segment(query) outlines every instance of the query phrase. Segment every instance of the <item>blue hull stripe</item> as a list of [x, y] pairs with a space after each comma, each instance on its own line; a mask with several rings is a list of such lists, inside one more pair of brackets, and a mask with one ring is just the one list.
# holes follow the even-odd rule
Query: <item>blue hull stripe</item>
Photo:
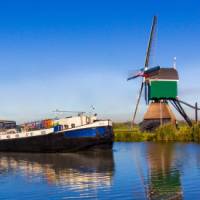
[[89, 137], [95, 137], [97, 136], [104, 137], [107, 132], [108, 134], [108, 130], [112, 130], [108, 127], [94, 127], [92, 128], [88, 128], [76, 130], [68, 131], [64, 132], [64, 136], [68, 138], [74, 138]]

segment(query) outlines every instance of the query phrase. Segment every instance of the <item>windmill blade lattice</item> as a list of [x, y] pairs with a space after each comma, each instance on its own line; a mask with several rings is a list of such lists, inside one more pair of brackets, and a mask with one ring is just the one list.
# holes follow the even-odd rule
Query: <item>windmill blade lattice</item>
[[137, 100], [135, 109], [133, 117], [133, 124], [134, 124], [137, 112], [139, 104], [141, 97], [144, 85], [144, 82], [142, 82], [141, 87], [139, 93], [138, 99]]
[[153, 19], [151, 30], [150, 36], [147, 49], [145, 61], [145, 69], [148, 69], [150, 60], [151, 53], [152, 51], [153, 41], [155, 41], [155, 36], [157, 21], [157, 16], [154, 16]]

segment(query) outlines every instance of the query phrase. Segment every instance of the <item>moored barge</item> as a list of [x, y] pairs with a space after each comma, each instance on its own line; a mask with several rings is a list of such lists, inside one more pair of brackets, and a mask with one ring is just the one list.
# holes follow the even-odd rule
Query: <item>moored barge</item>
[[98, 120], [96, 116], [89, 116], [82, 114], [76, 116], [68, 117], [57, 119], [51, 119], [29, 123], [17, 126], [14, 121], [0, 121], [0, 152], [42, 152], [46, 153], [61, 152], [72, 152], [93, 147], [104, 148], [112, 148], [113, 138], [112, 122], [109, 120]]

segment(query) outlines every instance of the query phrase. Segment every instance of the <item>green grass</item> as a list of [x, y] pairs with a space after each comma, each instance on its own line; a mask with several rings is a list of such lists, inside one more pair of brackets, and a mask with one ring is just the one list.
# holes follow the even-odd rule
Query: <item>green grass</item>
[[164, 126], [158, 128], [153, 132], [152, 133], [148, 132], [141, 132], [138, 126], [135, 126], [131, 128], [130, 123], [126, 122], [128, 123], [114, 123], [113, 126], [114, 133], [115, 137], [115, 141], [131, 142], [148, 141], [162, 141], [167, 142], [171, 141], [190, 142], [200, 142], [200, 125], [193, 125], [192, 127], [188, 127], [185, 123], [180, 124], [179, 128], [177, 130], [173, 125], [169, 124], [163, 125]]
[[131, 125], [128, 121], [127, 123], [114, 123], [113, 126], [114, 133], [115, 137], [115, 141], [131, 142], [136, 141], [152, 141], [155, 136], [154, 134], [146, 133], [147, 132], [142, 132], [140, 131], [138, 126], [131, 127]]

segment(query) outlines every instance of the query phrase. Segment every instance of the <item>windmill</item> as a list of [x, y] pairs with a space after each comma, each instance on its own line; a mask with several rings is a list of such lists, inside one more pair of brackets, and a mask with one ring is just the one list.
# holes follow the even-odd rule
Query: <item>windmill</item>
[[176, 119], [169, 105], [169, 101], [175, 108], [183, 117], [191, 127], [192, 123], [182, 107], [178, 98], [178, 81], [179, 79], [177, 70], [173, 67], [164, 68], [159, 66], [151, 67], [149, 66], [150, 58], [151, 58], [153, 41], [155, 40], [155, 34], [157, 23], [157, 18], [158, 17], [154, 16], [151, 28], [150, 36], [147, 48], [145, 62], [144, 67], [137, 71], [137, 73], [131, 75], [127, 80], [135, 79], [140, 77], [142, 80], [133, 116], [133, 124], [134, 124], [139, 105], [143, 91], [144, 89], [144, 97], [145, 101], [148, 106], [147, 112], [145, 113], [143, 121], [141, 124], [141, 130], [152, 130], [158, 126], [164, 123], [168, 123], [170, 122], [174, 124], [176, 123]]

